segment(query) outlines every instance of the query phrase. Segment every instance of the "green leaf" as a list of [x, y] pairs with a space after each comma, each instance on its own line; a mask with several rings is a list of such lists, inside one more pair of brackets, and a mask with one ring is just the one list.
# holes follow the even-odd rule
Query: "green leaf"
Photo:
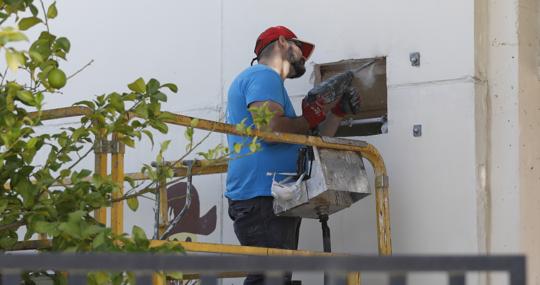
[[109, 273], [105, 272], [94, 272], [90, 274], [92, 274], [94, 279], [96, 283], [97, 284], [101, 285], [102, 284], [108, 284], [111, 279]]
[[242, 146], [244, 146], [240, 143], [234, 143], [233, 148], [234, 152], [236, 153], [240, 153], [241, 149], [242, 151]]
[[4, 45], [9, 42], [23, 41], [27, 41], [28, 39], [23, 33], [11, 27], [5, 27], [0, 30], [0, 45]]
[[124, 177], [124, 181], [129, 183], [130, 187], [135, 188], [136, 186], [136, 182], [132, 177], [126, 176]]
[[33, 96], [31, 92], [26, 90], [20, 90], [22, 91], [18, 91], [16, 96], [20, 101], [29, 106], [35, 106], [36, 103]]
[[21, 4], [19, 3], [23, 1], [21, 0], [6, 0], [2, 1], [6, 4], [11, 5], [16, 5]]
[[14, 246], [17, 243], [18, 239], [17, 237], [9, 236], [5, 235], [7, 236], [4, 236], [0, 237], [0, 248], [10, 248]]
[[86, 214], [86, 212], [81, 210], [79, 210], [68, 214], [68, 221], [71, 222], [78, 222], [82, 220], [82, 219]]
[[93, 239], [92, 244], [92, 248], [95, 249], [99, 247], [105, 243], [106, 233], [105, 231], [104, 231], [100, 233]]
[[125, 136], [121, 138], [121, 142], [122, 142], [126, 145], [132, 148], [136, 147], [135, 146], [135, 144], [134, 140], [127, 136]]
[[57, 236], [59, 233], [58, 227], [58, 223], [54, 222], [53, 223], [41, 221], [39, 221], [34, 224], [34, 230], [39, 233], [46, 234], [53, 237]]
[[244, 118], [240, 123], [235, 125], [236, 130], [241, 133], [244, 133], [246, 128], [245, 121], [246, 123], [247, 118]]
[[129, 208], [133, 211], [137, 211], [138, 207], [139, 207], [139, 203], [137, 197], [132, 197], [128, 199], [127, 198], [127, 203]]
[[178, 92], [178, 88], [177, 85], [176, 85], [172, 83], [166, 83], [168, 84], [164, 84], [160, 87], [165, 87], [167, 88], [174, 93], [177, 93]]
[[6, 59], [8, 66], [12, 71], [16, 71], [19, 67], [19, 66], [24, 65], [25, 61], [24, 56], [20, 53], [19, 52], [8, 49], [6, 51]]
[[92, 171], [88, 169], [83, 169], [77, 174], [78, 178], [84, 178], [90, 176], [92, 173]]
[[128, 88], [133, 91], [136, 92], [141, 93], [145, 93], [146, 89], [146, 85], [143, 79], [141, 78], [139, 78], [132, 83], [128, 84]]
[[8, 204], [8, 200], [6, 199], [0, 199], [0, 214], [3, 213], [6, 208], [7, 208]]
[[126, 272], [128, 283], [129, 284], [136, 284], [136, 277], [135, 273], [131, 272]]
[[187, 127], [185, 133], [184, 132], [184, 137], [190, 142], [194, 141], [193, 140], [194, 129], [191, 127]]
[[153, 134], [148, 130], [142, 130], [143, 133], [150, 139], [152, 147], [154, 146]]
[[250, 144], [249, 143], [249, 148], [251, 152], [255, 152], [259, 149], [260, 145], [257, 142], [257, 137], [253, 137], [253, 138]]
[[173, 279], [180, 280], [184, 279], [183, 278], [183, 273], [178, 271], [174, 271], [176, 272], [166, 272], [167, 277], [169, 277]]
[[80, 101], [73, 104], [76, 105], [83, 105], [88, 107], [92, 109], [95, 109], [96, 107], [94, 103], [90, 101], [86, 100], [84, 101]]
[[92, 237], [103, 231], [104, 231], [105, 228], [103, 226], [95, 225], [90, 225], [83, 228], [82, 236], [83, 238], [87, 238]]
[[56, 17], [58, 13], [56, 6], [56, 2], [54, 2], [48, 7], [47, 14], [47, 18], [52, 19], [56, 18]]
[[67, 38], [63, 37], [59, 37], [56, 42], [57, 46], [61, 48], [63, 51], [68, 52], [69, 52], [71, 46], [70, 42]]
[[146, 85], [146, 90], [149, 94], [153, 94], [154, 93], [159, 89], [160, 84], [160, 82], [153, 78], [149, 80], [149, 81]]
[[37, 16], [39, 12], [37, 7], [35, 5], [31, 4], [32, 5], [29, 5], [30, 10], [33, 16]]
[[121, 97], [120, 94], [116, 93], [112, 93], [110, 96], [110, 103], [118, 113], [124, 112], [125, 109], [124, 102]]
[[171, 142], [171, 140], [166, 140], [161, 143], [160, 153], [161, 153], [165, 152], [168, 148]]
[[42, 21], [40, 18], [34, 17], [27, 17], [29, 18], [24, 18], [19, 21], [18, 25], [19, 29], [23, 31], [27, 30], [32, 27], [39, 23], [43, 22]]
[[37, 61], [35, 62], [39, 63], [43, 62], [43, 56], [39, 53], [35, 51], [29, 51], [29, 54], [32, 60]]
[[143, 229], [137, 226], [133, 226], [132, 231], [132, 236], [136, 242], [141, 241], [146, 241], [147, 239], [147, 237]]
[[167, 133], [168, 131], [168, 127], [165, 123], [158, 121], [153, 121], [155, 120], [151, 121], [150, 120], [150, 125], [157, 130], [162, 133]]
[[161, 92], [158, 92], [154, 94], [153, 97], [155, 100], [163, 102], [167, 102], [167, 95]]
[[[39, 53], [42, 57], [44, 59], [48, 59], [51, 54], [51, 44], [52, 40], [47, 37], [43, 37], [45, 38], [39, 39], [33, 43], [32, 44], [29, 51], [32, 52]], [[40, 67], [44, 73], [45, 78], [47, 74], [51, 69], [52, 69], [56, 67], [57, 66], [52, 66], [51, 61], [47, 61], [40, 65]]]
[[61, 223], [58, 228], [60, 231], [65, 233], [76, 238], [81, 238], [80, 233], [80, 228], [78, 224], [74, 223], [64, 222], [65, 223]]
[[134, 110], [134, 112], [137, 116], [141, 118], [146, 119], [148, 118], [148, 105], [144, 104], [139, 104]]

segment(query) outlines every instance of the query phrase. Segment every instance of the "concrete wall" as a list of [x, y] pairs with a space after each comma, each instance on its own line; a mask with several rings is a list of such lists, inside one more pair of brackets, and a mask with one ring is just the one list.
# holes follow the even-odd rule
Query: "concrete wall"
[[[539, 42], [538, 1], [481, 1], [476, 1], [478, 6], [476, 33], [478, 39], [476, 68], [480, 71], [480, 79], [487, 82], [487, 89], [477, 95], [487, 96], [487, 116], [488, 136], [487, 144], [488, 162], [487, 179], [485, 191], [489, 199], [486, 216], [487, 252], [492, 253], [525, 253], [528, 258], [528, 284], [540, 284], [539, 264], [540, 260], [539, 243], [540, 229], [536, 220], [540, 211], [538, 187], [540, 180], [539, 168], [540, 158], [539, 145], [540, 107], [538, 67]], [[504, 279], [495, 277], [489, 279], [494, 284], [504, 284]]]
[[534, 0], [521, 0], [518, 7], [519, 19], [518, 25], [519, 61], [519, 87], [518, 91], [519, 101], [519, 127], [520, 131], [519, 140], [520, 201], [520, 215], [521, 219], [520, 232], [521, 251], [528, 254], [529, 284], [540, 284], [540, 228], [537, 217], [540, 216], [540, 194], [538, 190], [540, 185], [540, 79], [538, 72], [538, 56], [540, 52], [539, 42], [540, 30], [538, 23], [540, 4]]
[[[387, 56], [389, 134], [363, 138], [381, 150], [390, 174], [390, 206], [394, 254], [515, 252], [522, 250], [519, 244], [538, 249], [536, 238], [519, 241], [530, 231], [537, 233], [531, 222], [515, 223], [521, 215], [533, 217], [538, 210], [534, 187], [539, 169], [537, 133], [538, 96], [526, 86], [539, 86], [531, 77], [518, 78], [518, 74], [528, 74], [529, 69], [516, 63], [518, 51], [528, 59], [537, 55], [530, 48], [518, 49], [515, 25], [518, 16], [507, 13], [516, 8], [515, 3], [497, 2], [495, 7], [486, 0], [468, 1], [439, 1], [417, 0], [404, 2], [368, 0], [360, 2], [344, 1], [284, 1], [212, 0], [203, 2], [155, 1], [62, 1], [58, 3], [60, 18], [53, 23], [53, 33], [69, 36], [72, 42], [72, 52], [64, 70], [73, 72], [94, 58], [94, 63], [70, 82], [63, 95], [48, 98], [48, 107], [65, 106], [97, 94], [126, 89], [125, 85], [141, 75], [179, 84], [181, 94], [170, 97], [164, 109], [218, 121], [222, 118], [227, 89], [236, 74], [249, 66], [256, 36], [270, 25], [287, 25], [302, 38], [317, 44], [315, 52], [308, 65], [308, 76], [285, 83], [296, 107], [313, 84], [309, 77], [313, 64], [352, 58]], [[374, 197], [370, 196], [330, 218], [334, 251], [341, 252], [377, 254]], [[218, 226], [210, 236], [197, 236], [198, 241], [237, 243], [223, 197], [224, 175], [195, 177], [194, 182], [201, 196], [201, 215], [216, 205], [218, 210]], [[126, 154], [126, 172], [139, 171], [142, 164], [153, 159], [157, 151], [144, 142]], [[300, 247], [304, 249], [323, 249], [318, 221], [305, 220], [302, 226]], [[126, 209], [126, 232], [135, 224], [142, 225], [151, 234], [152, 220], [152, 201], [141, 200], [141, 209], [135, 214]], [[158, 139], [173, 139], [167, 158], [172, 159], [184, 152], [182, 128], [172, 128], [171, 133]], [[431, 284], [442, 277], [413, 275], [410, 280], [415, 284]], [[421, 67], [411, 67], [408, 54], [417, 51], [421, 53]], [[412, 136], [413, 124], [423, 124], [423, 136], [418, 138]], [[214, 135], [202, 148], [224, 142], [224, 136]], [[368, 284], [378, 284], [381, 278], [367, 276]], [[515, 194], [520, 185], [526, 185], [526, 195]], [[314, 277], [303, 276], [308, 284], [318, 284]], [[241, 284], [236, 280], [228, 280], [222, 284]], [[76, 120], [70, 119], [56, 124], [67, 124]], [[507, 234], [521, 231], [523, 235]], [[533, 143], [521, 146], [521, 141]]]

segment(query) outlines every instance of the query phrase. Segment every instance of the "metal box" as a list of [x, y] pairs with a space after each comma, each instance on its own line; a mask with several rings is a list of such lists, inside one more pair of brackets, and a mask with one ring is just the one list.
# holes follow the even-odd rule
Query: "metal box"
[[312, 163], [311, 178], [303, 181], [300, 188], [294, 198], [288, 200], [274, 199], [274, 211], [277, 215], [290, 216], [297, 216], [305, 218], [312, 218], [316, 219], [323, 215], [329, 215], [339, 211], [350, 206], [354, 203], [370, 194], [369, 185], [365, 168], [360, 154], [352, 151], [343, 151], [328, 149], [320, 149], [313, 146], [314, 159]]

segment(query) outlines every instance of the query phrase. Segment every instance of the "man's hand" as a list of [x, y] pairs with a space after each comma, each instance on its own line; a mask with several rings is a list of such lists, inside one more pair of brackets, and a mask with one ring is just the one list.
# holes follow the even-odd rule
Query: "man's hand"
[[343, 117], [347, 115], [355, 115], [360, 113], [361, 101], [360, 96], [358, 92], [354, 87], [350, 86], [344, 91], [343, 95], [340, 100], [332, 110], [332, 113], [339, 117]]
[[316, 100], [323, 104], [329, 104], [338, 101], [347, 88], [351, 86], [354, 75], [351, 71], [340, 73], [329, 78], [319, 84], [313, 88], [308, 92], [308, 100]]
[[321, 122], [325, 120], [326, 116], [325, 106], [320, 100], [316, 100], [310, 101], [306, 96], [302, 101], [302, 115], [308, 123], [311, 130], [318, 126]]

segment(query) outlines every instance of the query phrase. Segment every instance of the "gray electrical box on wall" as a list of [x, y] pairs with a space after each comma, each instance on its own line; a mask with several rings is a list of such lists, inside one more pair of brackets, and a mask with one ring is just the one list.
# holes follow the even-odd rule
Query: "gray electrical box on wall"
[[365, 136], [386, 133], [387, 127], [387, 91], [386, 68], [386, 57], [378, 58], [352, 59], [315, 65], [314, 69], [315, 81], [316, 85], [328, 78], [336, 74], [358, 68], [374, 60], [376, 62], [357, 72], [356, 71], [352, 84], [359, 92], [361, 96], [361, 111], [358, 115], [346, 117], [343, 121], [337, 132], [336, 136], [346, 137], [351, 136]]

